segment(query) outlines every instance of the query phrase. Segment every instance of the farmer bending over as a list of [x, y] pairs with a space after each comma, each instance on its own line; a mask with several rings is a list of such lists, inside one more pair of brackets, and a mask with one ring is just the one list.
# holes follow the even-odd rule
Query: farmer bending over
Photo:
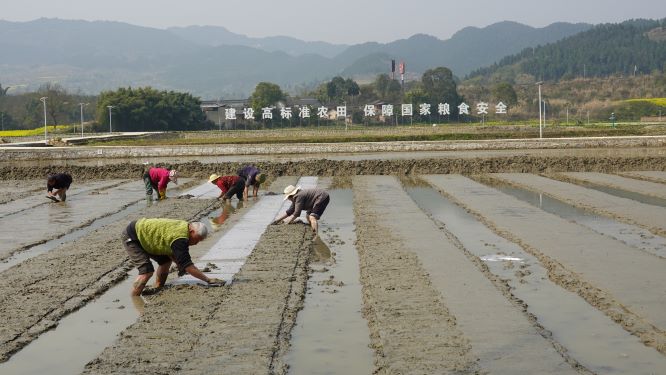
[[300, 216], [302, 210], [306, 210], [306, 216], [314, 234], [318, 232], [318, 221], [323, 214], [329, 202], [329, 195], [324, 189], [303, 189], [299, 186], [295, 187], [290, 185], [284, 189], [285, 200], [289, 199], [292, 203], [290, 207], [283, 216], [276, 219], [272, 224], [278, 224], [282, 221], [288, 224], [295, 222]]
[[150, 167], [143, 175], [143, 179], [145, 186], [146, 195], [152, 199], [153, 190], [158, 191], [158, 199], [161, 200], [166, 199], [166, 194], [167, 184], [171, 181], [177, 184], [177, 170], [169, 170], [164, 168]]
[[189, 251], [189, 246], [195, 245], [207, 237], [208, 232], [206, 227], [203, 223], [161, 218], [143, 218], [136, 221], [132, 221], [122, 233], [122, 241], [131, 261], [139, 270], [139, 274], [132, 286], [132, 296], [139, 296], [154, 273], [154, 268], [151, 259], [159, 264], [154, 288], [162, 288], [166, 281], [172, 260], [178, 267], [179, 271], [187, 273], [209, 284], [224, 284], [223, 280], [208, 277], [193, 264]]
[[56, 202], [66, 200], [66, 193], [70, 186], [72, 182], [72, 176], [66, 173], [59, 173], [57, 174], [49, 175], [47, 178], [47, 195], [46, 197]]
[[256, 198], [261, 184], [265, 182], [266, 178], [266, 174], [260, 173], [259, 169], [253, 165], [249, 165], [244, 167], [238, 171], [238, 175], [245, 179], [245, 185], [243, 195], [245, 201], [248, 197], [249, 187], [253, 185], [253, 197]]
[[243, 199], [243, 193], [245, 186], [245, 178], [238, 176], [220, 176], [216, 174], [212, 174], [209, 178], [209, 182], [210, 182], [217, 186], [221, 191], [218, 199], [222, 197], [223, 201], [230, 200], [234, 193], [241, 202]]

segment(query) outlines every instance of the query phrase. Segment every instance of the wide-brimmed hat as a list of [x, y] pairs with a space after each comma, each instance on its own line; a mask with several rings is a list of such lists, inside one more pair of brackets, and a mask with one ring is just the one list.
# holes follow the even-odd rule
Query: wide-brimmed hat
[[213, 182], [218, 179], [220, 178], [220, 176], [216, 174], [212, 174], [209, 178], [209, 182]]
[[177, 184], [178, 184], [177, 179], [178, 179], [177, 172], [176, 170], [170, 170], [169, 175], [169, 179], [173, 182]]
[[297, 193], [301, 188], [301, 186], [297, 186], [289, 185], [284, 189], [284, 193], [285, 195], [284, 200], [286, 200], [291, 196]]
[[266, 175], [263, 173], [258, 173], [255, 178], [256, 182], [260, 183], [260, 184], [265, 182], [266, 178]]

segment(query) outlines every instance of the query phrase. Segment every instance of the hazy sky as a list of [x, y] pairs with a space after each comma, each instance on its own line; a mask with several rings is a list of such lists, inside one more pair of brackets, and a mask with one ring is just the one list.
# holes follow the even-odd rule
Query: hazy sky
[[328, 1], [306, 0], [119, 0], [32, 0], [25, 2], [13, 0], [0, 0], [0, 19], [11, 21], [28, 21], [43, 17], [67, 19], [120, 21], [136, 25], [159, 28], [174, 26], [205, 25], [223, 26], [233, 32], [255, 37], [284, 35], [306, 40], [315, 40], [349, 44], [370, 41], [386, 42], [406, 38], [417, 33], [426, 33], [445, 40], [465, 26], [483, 27], [496, 22], [510, 20], [536, 27], [542, 27], [558, 21], [596, 23], [617, 22], [633, 18], [666, 18], [666, 0], [660, 0], [492, 0], [404, 0], [348, 0]]

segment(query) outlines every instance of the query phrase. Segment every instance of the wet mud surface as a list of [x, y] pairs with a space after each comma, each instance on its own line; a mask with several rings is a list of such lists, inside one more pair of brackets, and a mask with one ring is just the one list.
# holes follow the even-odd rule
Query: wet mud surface
[[288, 338], [304, 296], [309, 252], [312, 236], [303, 225], [270, 226], [231, 285], [226, 287], [178, 286], [167, 289], [148, 299], [145, 312], [138, 322], [124, 331], [117, 343], [87, 365], [84, 373], [115, 373], [120, 369], [126, 373], [182, 373], [199, 374], [213, 371], [219, 373], [285, 373], [286, 367], [280, 358], [288, 347]]
[[120, 234], [130, 221], [143, 216], [191, 219], [216, 202], [206, 201], [194, 202], [173, 199], [156, 204], [137, 214], [131, 215], [124, 220], [95, 231], [77, 241], [65, 244], [49, 252], [27, 260], [3, 272], [0, 281], [0, 313], [3, 317], [3, 322], [0, 328], [0, 359], [5, 360], [14, 352], [28, 343], [41, 333], [51, 328], [65, 315], [79, 308], [94, 297], [125, 278], [127, 272], [130, 268], [125, 250], [120, 243]]
[[[652, 231], [653, 236], [665, 236], [663, 207], [623, 201], [567, 180], [548, 179], [561, 172], [601, 172], [656, 184], [625, 184], [614, 177], [600, 176], [624, 188], [661, 189], [666, 155], [612, 156], [494, 155], [478, 158], [437, 158], [374, 160], [298, 160], [261, 161], [256, 164], [270, 175], [270, 194], [280, 194], [285, 185], [298, 183], [298, 176], [320, 176], [319, 186], [351, 189], [353, 204], [345, 220], [353, 221], [362, 303], [373, 359], [371, 373], [462, 373], [466, 374], [601, 373], [632, 367], [634, 373], [658, 373], [666, 356], [666, 282], [664, 258], [632, 247], [511, 197], [479, 181], [499, 180], [552, 196], [577, 207]], [[308, 286], [316, 242], [308, 226], [296, 225], [267, 226], [249, 257], [228, 286], [170, 285], [155, 294], [146, 295], [141, 317], [118, 335], [118, 340], [90, 359], [83, 371], [90, 374], [198, 374], [202, 373], [289, 374], [288, 355], [297, 318], [308, 297]], [[135, 275], [118, 237], [129, 221], [143, 216], [206, 220], [217, 235], [225, 233], [263, 200], [267, 191], [262, 188], [260, 197], [225, 214], [222, 203], [214, 199], [177, 199], [177, 192], [164, 201], [141, 205], [124, 217], [0, 271], [0, 362], [11, 360], [13, 354], [112, 287]], [[0, 166], [0, 219], [5, 237], [0, 253], [7, 254], [62, 235], [122, 207], [144, 199], [140, 179], [141, 165], [68, 165], [81, 190], [65, 202], [80, 213], [58, 222], [60, 230], [28, 230], [26, 244], [11, 236], [26, 223], [47, 222], [57, 204], [34, 202], [43, 195], [42, 179], [50, 167]], [[448, 199], [486, 229], [484, 248], [478, 249], [474, 233], [464, 233], [465, 226], [416, 205], [400, 175], [421, 177], [419, 184]], [[574, 333], [565, 323], [572, 319], [602, 320], [603, 337], [624, 332], [629, 351], [616, 342], [593, 349], [570, 340]], [[189, 187], [204, 183], [211, 171], [221, 174], [233, 173], [242, 164], [186, 162], [175, 165], [184, 177], [194, 178]], [[538, 288], [547, 285], [551, 293], [567, 295], [572, 303], [547, 298]], [[200, 245], [192, 247], [193, 258], [201, 257], [207, 250]], [[605, 356], [613, 359], [613, 367], [597, 366]], [[587, 311], [584, 319], [572, 306]]]
[[435, 186], [448, 194], [458, 203], [477, 214], [485, 224], [512, 241], [518, 243], [536, 257], [549, 271], [549, 277], [568, 290], [574, 291], [632, 333], [640, 337], [645, 344], [652, 346], [662, 353], [666, 352], [666, 337], [665, 330], [666, 316], [663, 312], [666, 302], [663, 297], [665, 291], [666, 275], [659, 270], [666, 266], [664, 259], [641, 252], [618, 241], [614, 241], [589, 230], [542, 211], [528, 204], [460, 176], [436, 176], [429, 179]]

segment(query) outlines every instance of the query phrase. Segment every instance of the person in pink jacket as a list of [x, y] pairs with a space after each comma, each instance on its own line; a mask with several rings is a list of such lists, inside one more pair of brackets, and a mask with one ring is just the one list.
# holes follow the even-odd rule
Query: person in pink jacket
[[163, 168], [151, 167], [144, 173], [143, 178], [146, 194], [152, 200], [153, 189], [158, 192], [158, 199], [162, 200], [166, 198], [166, 191], [168, 183], [172, 181], [177, 184], [177, 170], [170, 170]]

